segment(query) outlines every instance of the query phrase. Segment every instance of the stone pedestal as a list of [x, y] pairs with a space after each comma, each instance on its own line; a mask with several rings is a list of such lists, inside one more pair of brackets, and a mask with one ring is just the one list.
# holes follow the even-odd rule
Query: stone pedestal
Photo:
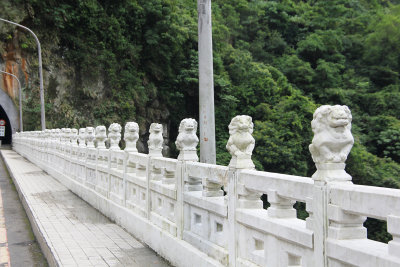
[[199, 159], [199, 157], [197, 155], [197, 151], [195, 150], [188, 151], [182, 150], [179, 155], [178, 158], [178, 160], [187, 161], [196, 161], [196, 163]]
[[255, 166], [251, 158], [251, 154], [239, 154], [239, 156], [233, 155], [230, 161], [229, 166], [230, 168], [243, 169], [254, 169], [255, 167]]
[[149, 149], [149, 156], [154, 157], [163, 157], [162, 154], [162, 149], [158, 148], [160, 149]]
[[317, 181], [334, 182], [351, 182], [352, 178], [345, 170], [345, 163], [317, 163], [316, 165], [317, 171], [313, 174], [312, 178]]

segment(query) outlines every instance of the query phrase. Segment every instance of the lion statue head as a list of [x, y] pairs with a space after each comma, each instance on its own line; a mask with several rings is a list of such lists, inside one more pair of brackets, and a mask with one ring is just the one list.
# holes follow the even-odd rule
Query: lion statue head
[[149, 134], [157, 134], [161, 132], [162, 132], [163, 129], [162, 124], [156, 123], [152, 123], [150, 126], [149, 132], [151, 133]]
[[252, 119], [250, 116], [244, 115], [238, 115], [232, 119], [228, 127], [229, 129], [229, 134], [232, 135], [237, 133], [238, 132], [242, 132], [252, 134], [253, 132], [254, 124], [252, 123]]
[[309, 148], [315, 163], [344, 163], [354, 143], [354, 139], [351, 133], [351, 126], [352, 116], [348, 107], [337, 105], [333, 106], [327, 105], [323, 105], [315, 111], [311, 124], [314, 135], [312, 143]]
[[314, 112], [313, 119], [311, 123], [312, 129], [315, 134], [328, 128], [328, 127], [332, 128], [336, 128], [351, 129], [352, 116], [350, 110], [347, 106], [343, 106], [337, 105], [333, 106], [327, 105], [323, 105]]
[[187, 133], [191, 133], [192, 135], [193, 131], [195, 134], [197, 131], [198, 124], [196, 120], [191, 118], [186, 118], [181, 121], [179, 128], [179, 134], [180, 134], [186, 131]]

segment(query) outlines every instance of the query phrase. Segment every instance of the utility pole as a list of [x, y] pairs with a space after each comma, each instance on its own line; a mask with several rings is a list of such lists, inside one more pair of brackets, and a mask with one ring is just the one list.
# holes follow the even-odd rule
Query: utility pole
[[197, 0], [198, 8], [198, 49], [199, 71], [199, 108], [200, 142], [200, 162], [212, 164], [216, 164], [216, 152], [215, 129], [214, 98], [213, 66], [212, 37], [211, 10], [211, 0]]
[[43, 80], [42, 65], [41, 50], [41, 46], [39, 40], [34, 32], [30, 29], [20, 24], [10, 21], [0, 18], [0, 22], [1, 21], [15, 25], [22, 28], [26, 30], [32, 34], [37, 44], [38, 48], [38, 61], [39, 69], [40, 89], [40, 93], [41, 113], [41, 126], [43, 132], [46, 128], [45, 117], [44, 96]]

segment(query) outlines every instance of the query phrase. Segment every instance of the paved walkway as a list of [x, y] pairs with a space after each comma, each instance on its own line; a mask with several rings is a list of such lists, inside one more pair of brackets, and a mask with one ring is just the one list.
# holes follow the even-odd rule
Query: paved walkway
[[82, 200], [53, 178], [31, 163], [13, 151], [9, 150], [1, 150], [2, 155], [19, 192], [23, 197], [23, 203], [29, 207], [27, 213], [30, 219], [34, 218], [33, 229], [50, 265], [69, 266], [148, 266], [170, 266], [153, 251], [141, 243], [123, 229], [109, 220], [88, 204]]
[[[47, 262], [42, 253], [38, 244], [35, 239], [28, 219], [24, 209], [19, 199], [18, 194], [1, 158], [0, 156], [0, 267], [17, 266], [30, 266], [43, 267], [47, 266]], [[0, 148], [4, 150], [4, 145]]]

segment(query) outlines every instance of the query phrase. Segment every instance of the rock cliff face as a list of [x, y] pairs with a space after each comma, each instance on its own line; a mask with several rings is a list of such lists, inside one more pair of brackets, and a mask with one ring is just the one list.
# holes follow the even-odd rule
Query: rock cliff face
[[[1, 56], [0, 66], [2, 70], [13, 74], [17, 76], [21, 82], [23, 87], [28, 83], [29, 79], [29, 75], [27, 67], [28, 66], [26, 57], [22, 57], [21, 50], [18, 45], [16, 38], [13, 38], [10, 42], [5, 44], [5, 49]], [[9, 75], [3, 74], [2, 76], [0, 85], [2, 90], [6, 92], [15, 102], [18, 98], [18, 84], [13, 77]]]

